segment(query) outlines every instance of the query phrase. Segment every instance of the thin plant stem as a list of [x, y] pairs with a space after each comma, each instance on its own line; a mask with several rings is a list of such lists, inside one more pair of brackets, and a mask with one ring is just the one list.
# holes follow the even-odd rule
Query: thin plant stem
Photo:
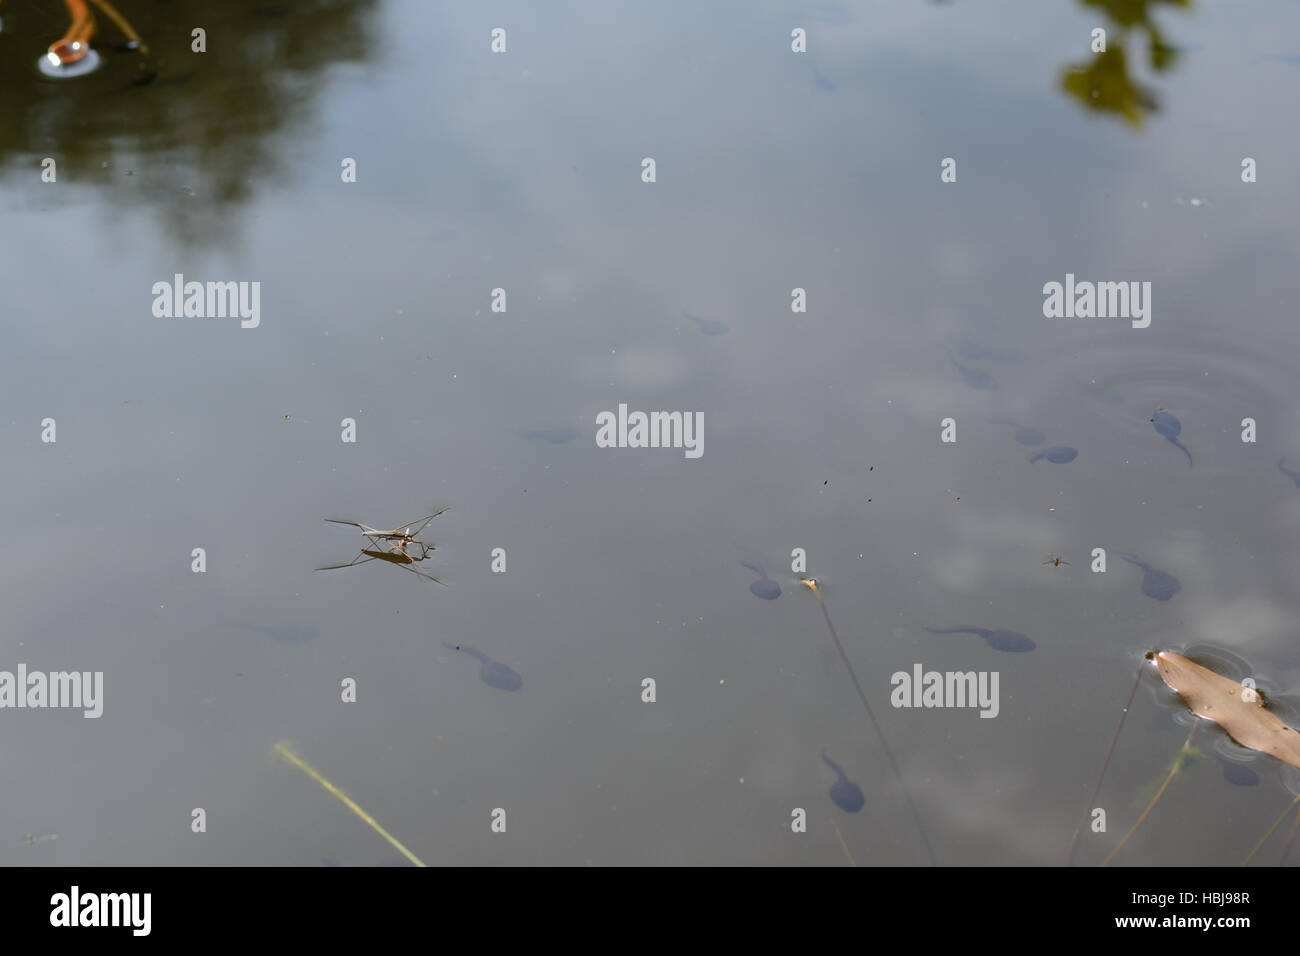
[[1300, 812], [1298, 812], [1279, 862], [1279, 866], [1285, 865], [1287, 859], [1297, 834], [1297, 828], [1300, 828]]
[[358, 805], [333, 784], [324, 778], [293, 752], [283, 743], [276, 743], [274, 750], [317, 782], [328, 792], [333, 795], [378, 833], [417, 867], [427, 866], [402, 844], [392, 836]]
[[1111, 860], [1120, 850], [1149, 814], [1183, 765], [1184, 754], [1189, 747], [1193, 735], [1199, 725], [1199, 717], [1192, 725], [1187, 738], [1163, 784], [1138, 819], [1119, 843], [1102, 862], [1100, 866], [1108, 866]]
[[1105, 773], [1112, 757], [1121, 731], [1139, 685], [1142, 672], [1148, 658], [1144, 657], [1143, 662], [1139, 666], [1131, 690], [1109, 744], [1092, 793], [1086, 805], [1081, 819], [1075, 830], [1067, 851], [1065, 865], [1071, 865], [1080, 835], [1101, 788]]
[[1256, 854], [1271, 835], [1281, 823], [1288, 813], [1300, 803], [1300, 795], [1297, 795], [1295, 799], [1286, 807], [1270, 827], [1259, 840], [1255, 846], [1239, 865], [1244, 866], [1248, 865]]
[[805, 579], [801, 582], [817, 596], [825, 620], [838, 651], [884, 751], [891, 764], [925, 847], [931, 865], [937, 865], [937, 859], [916, 807], [911, 798], [896, 760], [877, 721], [860, 682], [834, 627], [816, 581], [811, 579]]
[[845, 855], [851, 865], [856, 868], [856, 863], [844, 839], [840, 830], [832, 817], [830, 821]]

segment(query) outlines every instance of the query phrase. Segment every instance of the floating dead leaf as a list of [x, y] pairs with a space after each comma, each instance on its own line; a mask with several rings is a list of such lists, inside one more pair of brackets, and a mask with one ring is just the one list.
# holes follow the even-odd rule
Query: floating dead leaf
[[1286, 724], [1266, 708], [1255, 693], [1244, 685], [1216, 673], [1175, 652], [1161, 651], [1153, 655], [1160, 674], [1165, 683], [1177, 692], [1191, 711], [1198, 716], [1216, 722], [1238, 743], [1247, 748], [1263, 752], [1300, 769], [1300, 732]]

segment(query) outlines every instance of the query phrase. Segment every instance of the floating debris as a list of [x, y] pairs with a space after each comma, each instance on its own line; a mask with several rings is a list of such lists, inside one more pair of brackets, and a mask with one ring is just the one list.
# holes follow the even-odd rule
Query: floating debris
[[1159, 651], [1148, 655], [1148, 659], [1154, 659], [1162, 680], [1182, 697], [1184, 703], [1194, 715], [1216, 722], [1240, 745], [1248, 749], [1264, 752], [1292, 766], [1300, 768], [1300, 732], [1286, 724], [1266, 707], [1257, 691], [1212, 671], [1175, 652]]

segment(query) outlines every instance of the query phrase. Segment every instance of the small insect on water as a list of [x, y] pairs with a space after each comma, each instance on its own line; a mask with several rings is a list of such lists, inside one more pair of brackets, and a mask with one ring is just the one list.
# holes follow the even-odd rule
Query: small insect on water
[[[395, 565], [436, 583], [443, 584], [440, 580], [414, 566], [418, 562], [426, 560], [435, 547], [419, 540], [418, 536], [431, 521], [448, 509], [444, 508], [433, 514], [410, 523], [405, 529], [381, 530], [356, 522], [337, 519], [324, 519], [328, 522], [349, 525], [360, 529], [360, 534], [369, 540], [371, 547], [362, 549], [351, 561], [344, 564], [320, 567], [314, 570], [330, 570], [354, 566], [378, 559]], [[418, 556], [407, 552], [411, 545], [420, 549]]]
[[1071, 562], [1066, 561], [1058, 555], [1049, 555], [1043, 564], [1050, 564], [1054, 566], [1069, 565]]

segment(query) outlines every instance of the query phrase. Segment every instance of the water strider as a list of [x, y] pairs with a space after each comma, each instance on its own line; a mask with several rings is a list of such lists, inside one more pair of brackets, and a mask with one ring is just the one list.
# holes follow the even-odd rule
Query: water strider
[[779, 597], [782, 592], [780, 585], [768, 577], [764, 569], [760, 564], [742, 561], [741, 565], [759, 575], [758, 579], [750, 584], [751, 593], [764, 600], [773, 600]]
[[1188, 459], [1189, 467], [1192, 467], [1192, 456], [1189, 450], [1177, 440], [1181, 430], [1181, 422], [1171, 413], [1162, 409], [1158, 409], [1150, 420], [1157, 432], [1164, 438], [1184, 452]]
[[1069, 565], [1071, 562], [1066, 561], [1058, 555], [1049, 555], [1047, 559], [1042, 564], [1050, 564], [1054, 566]]
[[[382, 530], [357, 522], [338, 519], [325, 519], [326, 522], [352, 526], [360, 529], [360, 535], [368, 540], [371, 547], [362, 549], [352, 560], [344, 564], [316, 568], [317, 571], [347, 568], [378, 560], [398, 566], [428, 580], [441, 584], [441, 580], [414, 566], [430, 557], [436, 546], [421, 541], [418, 536], [431, 521], [448, 509], [444, 507], [433, 514], [414, 520], [403, 529], [400, 525], [395, 530]], [[407, 547], [419, 547], [420, 555], [408, 553]]]
[[993, 424], [1013, 426], [1016, 430], [1013, 436], [1015, 441], [1025, 446], [1034, 446], [1041, 445], [1046, 439], [1045, 433], [1037, 429], [1023, 426], [1011, 421], [1003, 419], [993, 420]]
[[1135, 555], [1122, 552], [1119, 556], [1126, 561], [1142, 569], [1143, 573], [1141, 588], [1143, 594], [1156, 600], [1167, 601], [1180, 591], [1181, 587], [1179, 580], [1167, 572], [1153, 568]]
[[1069, 446], [1055, 446], [1035, 454], [1029, 459], [1030, 463], [1034, 463], [1044, 458], [1051, 463], [1062, 464], [1072, 462], [1078, 455], [1077, 449]]
[[1035, 650], [1037, 644], [1025, 634], [1003, 629], [993, 630], [975, 627], [959, 627], [940, 629], [925, 627], [924, 630], [936, 634], [967, 633], [979, 636], [992, 648], [999, 651], [1012, 653], [1029, 652]]
[[848, 779], [843, 770], [838, 764], [829, 758], [824, 747], [821, 752], [822, 760], [838, 775], [838, 779], [830, 788], [828, 792], [832, 801], [843, 810], [850, 813], [855, 813], [861, 810], [865, 804], [865, 798], [863, 792], [859, 786]]
[[486, 654], [473, 648], [461, 644], [453, 645], [444, 641], [444, 646], [449, 649], [467, 654], [481, 662], [480, 677], [485, 683], [494, 688], [506, 691], [516, 691], [521, 688], [523, 681], [521, 676], [507, 665], [490, 657]]

